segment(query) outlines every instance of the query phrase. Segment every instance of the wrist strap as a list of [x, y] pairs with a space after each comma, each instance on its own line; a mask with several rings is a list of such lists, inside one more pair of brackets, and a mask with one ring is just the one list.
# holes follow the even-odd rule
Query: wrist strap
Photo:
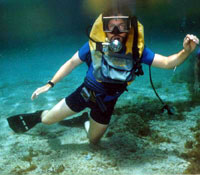
[[48, 84], [53, 88], [54, 87], [54, 83], [50, 81], [48, 81], [47, 84]]

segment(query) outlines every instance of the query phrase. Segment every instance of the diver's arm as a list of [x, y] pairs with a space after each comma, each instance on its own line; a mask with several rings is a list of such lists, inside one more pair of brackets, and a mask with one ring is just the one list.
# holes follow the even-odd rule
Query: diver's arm
[[[64, 64], [59, 68], [61, 69], [59, 69], [51, 80], [52, 83], [55, 84], [60, 81], [63, 77], [67, 76], [70, 72], [83, 62], [81, 60], [78, 55], [78, 51], [73, 55], [74, 56], [70, 59]], [[47, 84], [41, 87], [36, 89], [33, 93], [31, 97], [32, 101], [33, 100], [37, 97], [42, 93], [47, 92], [52, 86], [49, 84]]]
[[60, 81], [63, 77], [67, 76], [72, 70], [82, 63], [83, 63], [79, 57], [78, 54], [78, 52], [76, 52], [72, 58], [68, 60], [65, 64], [64, 63], [56, 73], [52, 79], [51, 82], [53, 82], [55, 84]]
[[152, 66], [166, 69], [172, 69], [184, 62], [189, 55], [190, 53], [186, 51], [184, 49], [182, 50], [176, 54], [172, 55], [167, 57], [159, 54], [155, 54], [154, 60], [153, 61]]
[[192, 35], [188, 35], [184, 38], [183, 45], [183, 49], [179, 52], [173, 55], [167, 57], [159, 54], [155, 54], [154, 59], [152, 65], [152, 66], [162, 68], [168, 69], [172, 69], [184, 62], [186, 59], [190, 54], [196, 47], [197, 44], [199, 44], [199, 40], [196, 36]]

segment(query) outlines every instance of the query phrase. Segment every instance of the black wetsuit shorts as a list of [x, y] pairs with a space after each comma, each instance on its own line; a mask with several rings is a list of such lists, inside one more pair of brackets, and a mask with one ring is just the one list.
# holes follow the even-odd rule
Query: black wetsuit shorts
[[109, 124], [114, 108], [115, 104], [116, 104], [117, 98], [114, 99], [110, 101], [103, 102], [106, 108], [106, 111], [102, 111], [102, 110], [96, 102], [90, 101], [92, 100], [87, 101], [82, 97], [81, 93], [82, 89], [84, 86], [84, 84], [83, 84], [77, 88], [74, 92], [65, 98], [66, 103], [72, 111], [77, 112], [79, 112], [83, 110], [88, 107], [89, 108], [91, 109], [90, 113], [90, 117], [97, 122], [101, 124]]

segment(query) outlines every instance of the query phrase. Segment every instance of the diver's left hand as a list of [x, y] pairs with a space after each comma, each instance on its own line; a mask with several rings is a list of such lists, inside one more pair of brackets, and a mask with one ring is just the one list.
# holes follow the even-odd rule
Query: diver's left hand
[[189, 53], [190, 53], [195, 49], [197, 44], [199, 44], [199, 40], [196, 36], [191, 34], [187, 34], [185, 38], [184, 37], [183, 46], [185, 51]]

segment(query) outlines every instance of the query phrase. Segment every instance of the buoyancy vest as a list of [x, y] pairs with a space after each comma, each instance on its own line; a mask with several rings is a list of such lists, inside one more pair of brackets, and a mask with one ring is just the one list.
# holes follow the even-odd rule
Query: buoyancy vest
[[[125, 44], [126, 48], [126, 53], [123, 55], [115, 53], [107, 53], [103, 52], [96, 47], [98, 47], [97, 43], [102, 43], [106, 42], [107, 38], [106, 39], [106, 34], [103, 30], [103, 28], [102, 13], [96, 20], [93, 25], [90, 33], [90, 37], [93, 40], [89, 40], [89, 44], [94, 71], [93, 73], [97, 81], [102, 82], [119, 83], [130, 82], [134, 80], [135, 79], [134, 70], [132, 70], [136, 61], [137, 60], [133, 60], [133, 52], [138, 52], [138, 58], [136, 59], [140, 59], [142, 55], [144, 47], [144, 33], [142, 24], [138, 21], [137, 20], [138, 31], [137, 40], [137, 45], [138, 51], [134, 50], [134, 39], [135, 41], [134, 34], [134, 27], [132, 26], [128, 34], [127, 39]], [[108, 75], [108, 77], [102, 76], [102, 70], [106, 75], [110, 71], [111, 76]], [[113, 71], [113, 67], [119, 70], [116, 74], [116, 72], [112, 73]], [[106, 66], [105, 64], [106, 61]]]

